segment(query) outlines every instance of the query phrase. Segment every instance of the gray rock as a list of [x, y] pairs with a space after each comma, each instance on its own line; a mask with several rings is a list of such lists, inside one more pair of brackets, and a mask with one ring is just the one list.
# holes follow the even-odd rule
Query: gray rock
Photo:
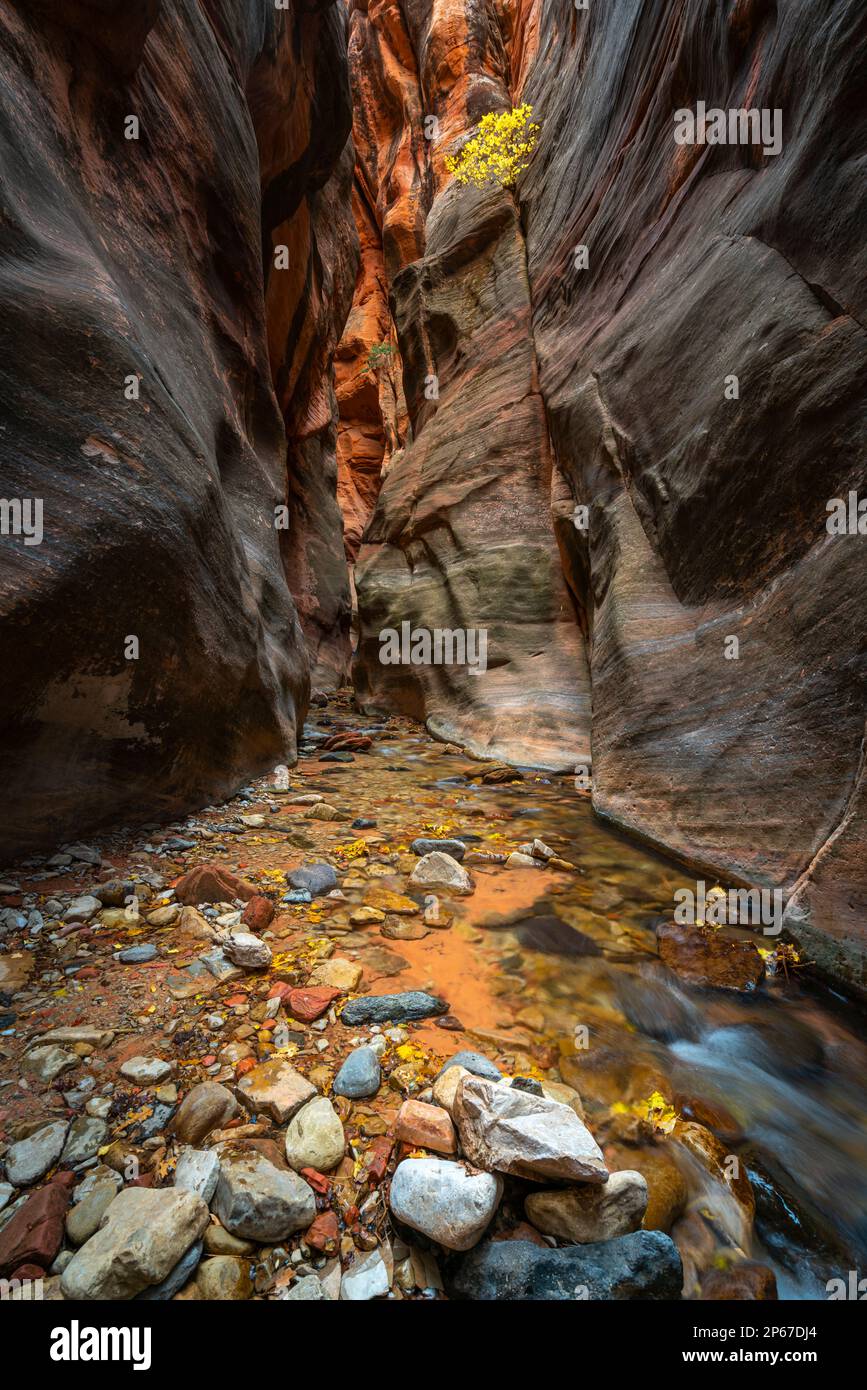
[[21, 1064], [21, 1070], [26, 1075], [33, 1076], [42, 1081], [49, 1084], [65, 1071], [70, 1070], [80, 1065], [81, 1059], [77, 1054], [71, 1053], [56, 1045], [47, 1045], [34, 1048], [25, 1054]]
[[656, 1230], [635, 1232], [604, 1243], [545, 1249], [525, 1241], [485, 1242], [445, 1270], [445, 1287], [450, 1298], [482, 1301], [677, 1300], [682, 1294], [683, 1274], [680, 1256], [672, 1239]]
[[203, 1251], [203, 1241], [197, 1240], [181, 1258], [165, 1279], [161, 1283], [147, 1288], [135, 1295], [136, 1300], [147, 1301], [167, 1301], [180, 1291], [194, 1274], [201, 1259]]
[[27, 1186], [36, 1181], [57, 1163], [63, 1150], [67, 1129], [67, 1121], [55, 1121], [45, 1126], [27, 1138], [11, 1145], [5, 1155], [6, 1175], [15, 1186]]
[[373, 1096], [378, 1090], [381, 1080], [381, 1071], [378, 1053], [371, 1046], [362, 1046], [350, 1053], [339, 1070], [333, 1082], [333, 1090], [335, 1094], [357, 1099]]
[[321, 895], [336, 887], [338, 880], [335, 869], [327, 863], [321, 862], [294, 870], [287, 879], [292, 888], [309, 891], [312, 895]]
[[69, 1210], [66, 1216], [66, 1232], [71, 1243], [77, 1246], [83, 1245], [98, 1229], [104, 1215], [118, 1193], [114, 1182], [107, 1180], [99, 1180], [84, 1198]]
[[341, 1163], [345, 1150], [345, 1137], [342, 1123], [328, 1097], [317, 1096], [302, 1107], [291, 1120], [286, 1130], [285, 1143], [286, 1156], [290, 1166], [297, 1171], [309, 1166], [325, 1174]]
[[582, 1244], [601, 1242], [619, 1237], [639, 1229], [647, 1207], [648, 1190], [645, 1178], [637, 1171], [623, 1170], [612, 1173], [604, 1185], [592, 1185], [529, 1194], [525, 1201], [525, 1209], [528, 1219], [539, 1231], [573, 1243]]
[[158, 954], [156, 945], [149, 943], [125, 948], [114, 957], [120, 962], [126, 964], [137, 964], [146, 963], [156, 958]]
[[221, 1171], [212, 1206], [221, 1223], [231, 1234], [263, 1243], [271, 1243], [285, 1238], [296, 1231], [306, 1229], [316, 1216], [315, 1196], [308, 1184], [293, 1171], [278, 1169], [259, 1151], [220, 1146]]
[[122, 1076], [136, 1085], [143, 1086], [158, 1084], [168, 1078], [172, 1072], [172, 1067], [170, 1063], [160, 1058], [140, 1056], [135, 1056], [124, 1062], [119, 1069]]
[[297, 1280], [284, 1292], [280, 1296], [281, 1301], [328, 1301], [328, 1297], [323, 1288], [319, 1278], [315, 1275], [307, 1275]]
[[215, 1193], [220, 1173], [220, 1161], [218, 1153], [214, 1150], [200, 1150], [189, 1148], [184, 1150], [177, 1162], [174, 1175], [174, 1186], [183, 1190], [195, 1192], [209, 1205]]
[[419, 860], [410, 876], [410, 883], [419, 887], [435, 887], [448, 889], [460, 895], [470, 895], [474, 890], [473, 880], [465, 868], [451, 855], [438, 851], [434, 851], [426, 854]]
[[63, 915], [66, 922], [79, 921], [87, 921], [102, 909], [102, 904], [98, 898], [92, 895], [83, 895], [72, 900]]
[[106, 1142], [108, 1135], [108, 1126], [104, 1120], [87, 1116], [82, 1116], [75, 1119], [70, 1126], [60, 1160], [67, 1167], [75, 1167], [96, 1155], [98, 1151]]
[[208, 1206], [195, 1194], [170, 1188], [155, 1189], [130, 1187], [123, 1190], [109, 1206], [100, 1228], [78, 1251], [63, 1273], [61, 1287], [66, 1299], [128, 1299], [167, 1280], [189, 1248], [198, 1242], [209, 1220]]
[[272, 952], [267, 943], [251, 933], [240, 931], [233, 931], [225, 941], [223, 949], [229, 960], [243, 970], [254, 971], [267, 969], [272, 959]]
[[369, 996], [353, 1000], [342, 1009], [341, 1020], [346, 1026], [352, 1027], [367, 1023], [404, 1023], [442, 1015], [448, 1011], [448, 1005], [442, 999], [421, 991], [408, 991], [401, 994]]
[[446, 1061], [438, 1074], [440, 1076], [452, 1067], [461, 1066], [473, 1074], [487, 1079], [497, 1081], [502, 1079], [502, 1074], [493, 1062], [482, 1054], [471, 1050], [461, 1050]]
[[470, 1172], [460, 1163], [442, 1159], [404, 1159], [396, 1169], [391, 1183], [389, 1200], [392, 1212], [399, 1220], [451, 1250], [466, 1251], [479, 1241], [497, 1209], [503, 1190], [502, 1181], [492, 1173]]
[[458, 1129], [464, 1155], [474, 1166], [536, 1180], [547, 1177], [599, 1184], [605, 1182], [608, 1173], [602, 1153], [589, 1130], [571, 1107], [551, 1099], [475, 1076], [462, 1077], [455, 1096], [452, 1117]]
[[466, 846], [462, 841], [453, 839], [431, 839], [422, 837], [414, 840], [410, 846], [412, 853], [421, 857], [437, 851], [447, 854], [456, 861], [461, 861], [466, 851]]
[[356, 1257], [356, 1262], [345, 1271], [341, 1282], [340, 1297], [342, 1301], [365, 1301], [388, 1294], [391, 1282], [390, 1272], [379, 1247], [362, 1257]]

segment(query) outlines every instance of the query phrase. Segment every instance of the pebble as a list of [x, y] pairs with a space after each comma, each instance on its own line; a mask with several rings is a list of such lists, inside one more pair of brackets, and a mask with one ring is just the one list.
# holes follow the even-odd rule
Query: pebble
[[238, 1094], [246, 1108], [252, 1113], [265, 1112], [279, 1125], [286, 1124], [299, 1109], [317, 1094], [315, 1087], [283, 1057], [273, 1056], [245, 1073], [238, 1082]]
[[230, 961], [244, 970], [253, 971], [267, 969], [272, 960], [272, 952], [267, 943], [250, 933], [233, 931], [224, 944], [223, 950]]
[[209, 1204], [215, 1193], [220, 1173], [220, 1161], [218, 1153], [211, 1149], [201, 1150], [186, 1148], [178, 1159], [174, 1174], [174, 1186], [179, 1189], [194, 1192]]
[[115, 958], [120, 962], [126, 964], [143, 964], [155, 959], [158, 955], [157, 947], [153, 944], [143, 944], [126, 948], [118, 953]]
[[462, 860], [466, 851], [466, 846], [461, 840], [453, 839], [432, 839], [423, 837], [414, 839], [410, 847], [412, 854], [422, 857], [435, 852], [442, 852], [457, 861]]
[[286, 1158], [291, 1168], [299, 1172], [306, 1168], [312, 1168], [319, 1172], [328, 1173], [342, 1161], [345, 1150], [345, 1137], [342, 1123], [330, 1100], [322, 1096], [317, 1096], [302, 1107], [291, 1120], [286, 1130], [285, 1141]]
[[378, 1091], [381, 1081], [381, 1071], [379, 1057], [376, 1050], [370, 1046], [364, 1046], [356, 1049], [347, 1057], [334, 1079], [333, 1088], [334, 1093], [353, 1099], [359, 1099], [372, 1096]]
[[460, 895], [468, 895], [474, 893], [474, 883], [468, 872], [451, 855], [437, 851], [427, 853], [418, 861], [410, 877], [410, 883], [420, 887], [436, 887], [445, 888]]
[[5, 1155], [6, 1176], [17, 1187], [28, 1186], [40, 1178], [57, 1163], [63, 1150], [67, 1132], [67, 1122], [63, 1120], [49, 1123], [28, 1137], [10, 1145]]
[[172, 1064], [160, 1058], [141, 1056], [135, 1056], [122, 1063], [119, 1070], [122, 1076], [136, 1085], [143, 1086], [155, 1085], [167, 1079], [172, 1074]]

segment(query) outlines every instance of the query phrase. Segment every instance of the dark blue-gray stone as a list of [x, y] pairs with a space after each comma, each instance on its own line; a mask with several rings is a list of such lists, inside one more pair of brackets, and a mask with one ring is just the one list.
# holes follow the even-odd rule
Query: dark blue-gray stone
[[202, 1256], [203, 1244], [201, 1240], [194, 1243], [172, 1270], [162, 1283], [143, 1290], [134, 1297], [141, 1301], [166, 1301], [174, 1297], [193, 1275]]
[[495, 1080], [501, 1079], [502, 1074], [493, 1062], [482, 1054], [471, 1050], [463, 1050], [452, 1056], [443, 1066], [437, 1075], [441, 1075], [450, 1068], [456, 1065], [460, 1065], [473, 1074], [486, 1079]]
[[444, 1014], [448, 1011], [448, 1003], [437, 997], [418, 990], [392, 995], [369, 996], [356, 999], [346, 1005], [341, 1014], [341, 1021], [350, 1027], [366, 1023], [382, 1023], [390, 1021], [396, 1023], [410, 1022]]
[[435, 851], [446, 853], [456, 860], [461, 862], [466, 851], [466, 845], [459, 839], [437, 839], [420, 837], [414, 840], [411, 845], [411, 851], [419, 857]]
[[358, 1099], [372, 1096], [378, 1091], [381, 1080], [381, 1071], [378, 1053], [371, 1047], [364, 1046], [356, 1049], [347, 1057], [334, 1079], [333, 1086], [334, 1093], [354, 1099]]
[[606, 1242], [546, 1249], [525, 1241], [486, 1242], [453, 1263], [445, 1272], [446, 1290], [450, 1298], [484, 1301], [517, 1300], [541, 1301], [606, 1300], [678, 1300], [682, 1294], [683, 1274], [680, 1256], [674, 1242], [661, 1231], [638, 1231]]
[[327, 863], [321, 862], [302, 867], [293, 871], [289, 876], [288, 881], [292, 888], [304, 889], [315, 895], [320, 895], [330, 891], [337, 886], [337, 875], [335, 869]]
[[118, 953], [117, 958], [120, 962], [127, 964], [137, 964], [149, 962], [158, 955], [157, 947], [152, 943], [128, 947]]

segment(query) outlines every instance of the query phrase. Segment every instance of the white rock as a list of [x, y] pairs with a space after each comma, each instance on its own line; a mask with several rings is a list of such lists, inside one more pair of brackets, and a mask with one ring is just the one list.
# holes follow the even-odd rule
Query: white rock
[[320, 1095], [302, 1107], [295, 1115], [287, 1127], [285, 1142], [286, 1157], [291, 1167], [297, 1171], [309, 1166], [324, 1174], [336, 1167], [342, 1160], [345, 1150], [345, 1139], [343, 1126], [330, 1100]]
[[590, 1132], [570, 1106], [476, 1076], [463, 1077], [455, 1097], [453, 1114], [465, 1156], [478, 1167], [538, 1180], [547, 1177], [594, 1183], [605, 1183], [608, 1173], [602, 1153]]
[[267, 968], [271, 964], [272, 952], [267, 943], [251, 933], [234, 931], [224, 943], [223, 949], [228, 959], [241, 968], [247, 970], [259, 970]]
[[66, 1121], [55, 1121], [43, 1127], [30, 1136], [11, 1145], [5, 1155], [6, 1177], [17, 1186], [26, 1186], [38, 1180], [58, 1161], [63, 1150], [68, 1127]]
[[474, 890], [473, 881], [468, 872], [451, 856], [441, 851], [432, 851], [419, 859], [410, 877], [410, 883], [420, 887], [434, 886], [449, 889], [454, 892], [463, 895], [471, 894]]
[[182, 1152], [176, 1166], [174, 1176], [174, 1186], [182, 1190], [194, 1192], [209, 1204], [215, 1193], [220, 1173], [220, 1159], [216, 1150], [200, 1150], [188, 1148]]
[[502, 1180], [488, 1172], [470, 1172], [459, 1162], [431, 1158], [427, 1159], [405, 1159], [396, 1168], [390, 1187], [390, 1207], [399, 1220], [451, 1250], [466, 1251], [476, 1244], [489, 1224], [498, 1206], [503, 1190]]
[[340, 1291], [341, 1301], [365, 1301], [388, 1294], [391, 1283], [391, 1273], [383, 1257], [382, 1246], [362, 1257], [357, 1257], [355, 1263], [343, 1273]]
[[137, 1085], [144, 1086], [160, 1083], [172, 1074], [172, 1066], [168, 1061], [154, 1057], [136, 1056], [126, 1060], [119, 1068], [121, 1076]]

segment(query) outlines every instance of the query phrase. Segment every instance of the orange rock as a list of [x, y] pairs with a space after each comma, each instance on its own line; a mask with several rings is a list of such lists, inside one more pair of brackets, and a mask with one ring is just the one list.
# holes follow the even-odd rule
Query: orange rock
[[454, 1125], [447, 1111], [442, 1108], [409, 1098], [402, 1105], [397, 1117], [395, 1132], [398, 1140], [411, 1145], [427, 1148], [439, 1153], [450, 1154], [456, 1152], [457, 1145]]
[[304, 1238], [307, 1244], [313, 1249], [328, 1254], [333, 1254], [337, 1249], [340, 1238], [340, 1229], [336, 1214], [330, 1209], [319, 1214], [308, 1229]]
[[324, 986], [312, 986], [305, 988], [291, 989], [285, 999], [286, 1005], [293, 1017], [303, 1022], [313, 1022], [326, 1012], [332, 1002], [339, 997], [340, 990]]
[[254, 932], [261, 932], [269, 926], [275, 915], [275, 907], [271, 900], [264, 895], [258, 894], [250, 899], [242, 915], [242, 923]]
[[175, 885], [175, 894], [178, 901], [186, 905], [194, 905], [204, 902], [229, 902], [239, 899], [246, 901], [258, 896], [257, 889], [252, 885], [218, 865], [198, 865], [182, 876]]

